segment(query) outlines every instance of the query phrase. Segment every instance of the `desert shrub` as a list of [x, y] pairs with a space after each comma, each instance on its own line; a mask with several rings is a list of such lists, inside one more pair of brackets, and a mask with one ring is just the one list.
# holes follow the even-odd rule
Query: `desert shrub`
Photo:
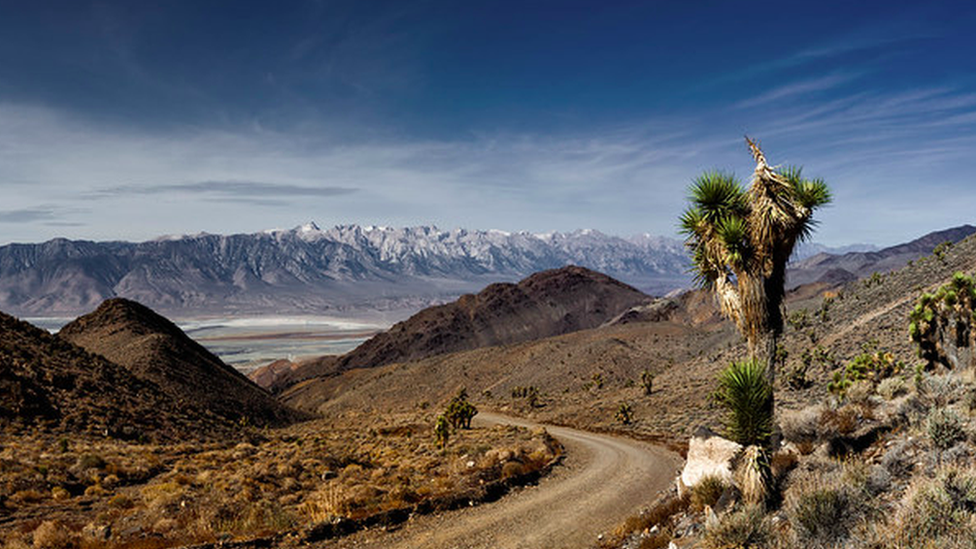
[[585, 390], [589, 390], [592, 388], [598, 389], [602, 389], [604, 385], [604, 379], [602, 373], [598, 372], [592, 375], [590, 381], [584, 384], [583, 389]]
[[631, 424], [633, 420], [633, 409], [631, 405], [626, 402], [620, 403], [616, 412], [614, 416], [615, 419], [625, 425]]
[[874, 386], [871, 382], [864, 380], [853, 383], [847, 390], [845, 396], [850, 403], [863, 407], [871, 407], [871, 398], [874, 394]]
[[892, 475], [886, 467], [879, 465], [875, 465], [870, 468], [869, 473], [865, 482], [865, 486], [869, 494], [876, 495], [886, 492], [891, 489], [892, 481]]
[[33, 533], [33, 547], [37, 549], [73, 549], [79, 546], [77, 536], [68, 531], [65, 527], [56, 521], [45, 521], [38, 526]]
[[829, 312], [834, 302], [835, 298], [831, 297], [824, 297], [820, 307], [817, 313], [817, 316], [821, 322], [821, 323], [825, 323], [829, 322], [830, 318]]
[[870, 288], [873, 286], [879, 286], [883, 284], [885, 276], [875, 270], [871, 276], [862, 280], [862, 284], [863, 284], [865, 288]]
[[972, 540], [976, 532], [974, 528], [973, 515], [976, 510], [976, 476], [972, 470], [962, 471], [952, 469], [942, 473], [935, 479], [922, 479], [914, 483], [908, 491], [900, 514], [897, 518], [896, 540], [910, 547], [920, 546], [927, 542], [936, 542], [936, 546], [945, 547], [958, 547], [952, 541]]
[[819, 436], [823, 439], [831, 439], [839, 436], [846, 436], [851, 434], [856, 431], [860, 424], [861, 416], [860, 412], [855, 406], [847, 405], [836, 408], [828, 408], [824, 409], [821, 415], [819, 429]]
[[892, 400], [897, 397], [908, 393], [908, 386], [903, 377], [891, 377], [881, 381], [878, 385], [877, 392], [880, 396], [887, 400]]
[[771, 474], [775, 484], [780, 485], [787, 476], [799, 463], [799, 456], [794, 452], [781, 451], [773, 454], [770, 463]]
[[812, 442], [816, 440], [818, 435], [818, 429], [822, 412], [822, 407], [818, 406], [813, 406], [797, 411], [781, 410], [780, 415], [779, 424], [784, 438], [789, 441], [796, 442]]
[[729, 514], [722, 518], [720, 522], [706, 529], [703, 537], [702, 548], [707, 549], [740, 549], [766, 547], [771, 539], [769, 524], [765, 519], [763, 510], [760, 506], [750, 505]]
[[690, 505], [693, 510], [701, 510], [708, 506], [714, 506], [728, 487], [724, 480], [717, 476], [709, 475], [704, 477], [695, 485], [690, 489]]
[[915, 466], [916, 461], [913, 450], [914, 443], [907, 440], [899, 440], [886, 450], [880, 461], [880, 465], [892, 475], [897, 478], [905, 478], [911, 474]]
[[642, 388], [645, 395], [651, 395], [652, 393], [654, 375], [648, 370], [646, 369], [642, 371], [640, 378], [640, 384]]
[[801, 547], [830, 547], [838, 545], [847, 540], [851, 531], [866, 511], [867, 482], [868, 472], [846, 465], [842, 470], [824, 474], [817, 474], [810, 472], [795, 475], [785, 495], [785, 510]]
[[807, 309], [803, 308], [792, 312], [787, 316], [787, 324], [796, 331], [802, 331], [811, 325], [809, 312]]
[[944, 407], [962, 397], [963, 386], [959, 379], [952, 375], [939, 375], [923, 374], [918, 388], [920, 396], [924, 399], [926, 404], [932, 407]]
[[945, 408], [936, 408], [929, 414], [927, 422], [927, 433], [933, 445], [938, 451], [943, 452], [947, 450], [966, 438], [966, 433], [961, 419], [956, 413], [949, 409]]
[[874, 386], [882, 380], [900, 373], [906, 369], [905, 364], [896, 359], [892, 353], [879, 351], [871, 352], [866, 348], [864, 353], [857, 356], [842, 370], [835, 371], [832, 380], [828, 384], [828, 391], [840, 398], [846, 397], [850, 388], [858, 382], [865, 381]]
[[801, 361], [802, 362], [795, 363], [785, 370], [784, 375], [785, 382], [788, 387], [795, 390], [801, 390], [809, 387], [811, 383], [807, 376], [809, 364]]
[[511, 391], [511, 395], [513, 399], [523, 398], [528, 405], [533, 408], [541, 406], [541, 397], [538, 388], [534, 386], [523, 387], [519, 386], [514, 386]]
[[766, 377], [765, 365], [759, 361], [748, 360], [740, 362], [734, 362], [719, 375], [719, 386], [714, 395], [715, 400], [726, 409], [727, 415], [725, 421], [727, 435], [733, 440], [745, 446], [754, 445], [764, 445], [768, 442], [773, 430], [773, 391]]
[[802, 495], [798, 499], [792, 512], [795, 527], [801, 539], [807, 542], [813, 541], [827, 544], [831, 544], [845, 538], [847, 533], [844, 517], [847, 511], [847, 503], [845, 494], [839, 490], [831, 488], [822, 488]]
[[105, 467], [106, 463], [103, 457], [93, 453], [86, 453], [79, 457], [77, 464], [77, 468], [81, 470], [94, 469], [101, 469]]
[[969, 387], [966, 391], [963, 399], [963, 403], [967, 411], [972, 415], [976, 410], [976, 387]]

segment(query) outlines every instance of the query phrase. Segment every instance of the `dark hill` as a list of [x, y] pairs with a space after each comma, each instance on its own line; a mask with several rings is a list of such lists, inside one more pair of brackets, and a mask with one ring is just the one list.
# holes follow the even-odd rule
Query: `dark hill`
[[179, 403], [151, 382], [137, 378], [124, 368], [36, 327], [0, 312], [0, 428], [12, 430], [36, 430], [104, 435], [122, 439], [168, 441], [229, 435], [232, 425], [194, 407]]
[[787, 288], [794, 288], [804, 284], [817, 283], [836, 286], [877, 273], [882, 274], [902, 268], [910, 262], [932, 253], [934, 248], [945, 242], [957, 243], [976, 232], [976, 228], [968, 225], [933, 232], [912, 241], [876, 251], [866, 252], [852, 252], [841, 255], [820, 253], [790, 266], [788, 273]]
[[173, 323], [141, 304], [121, 298], [105, 300], [94, 312], [79, 318], [62, 328], [58, 336], [127, 368], [138, 377], [150, 380], [176, 399], [191, 402], [224, 418], [234, 421], [243, 419], [255, 425], [280, 425], [298, 418], [296, 414], [278, 402], [272, 396], [190, 338]]
[[491, 284], [478, 294], [468, 294], [451, 303], [426, 309], [367, 341], [340, 359], [336, 365], [339, 370], [416, 360], [441, 354], [484, 347], [517, 343], [597, 327], [634, 306], [646, 303], [651, 298], [634, 288], [607, 276], [581, 267], [571, 266], [537, 273], [515, 284], [505, 283]]

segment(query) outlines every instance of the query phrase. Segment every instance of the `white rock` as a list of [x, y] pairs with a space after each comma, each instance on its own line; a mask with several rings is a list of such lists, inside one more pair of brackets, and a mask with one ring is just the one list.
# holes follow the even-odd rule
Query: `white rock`
[[690, 440], [687, 460], [678, 482], [679, 492], [683, 494], [684, 490], [697, 484], [706, 477], [711, 476], [717, 477], [728, 483], [733, 483], [731, 462], [742, 449], [740, 444], [718, 436], [712, 436], [707, 438], [694, 437]]

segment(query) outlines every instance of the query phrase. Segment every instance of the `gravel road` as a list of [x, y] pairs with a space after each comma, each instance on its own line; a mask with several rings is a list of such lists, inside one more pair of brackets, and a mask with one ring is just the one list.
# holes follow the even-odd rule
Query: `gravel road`
[[[341, 548], [362, 547], [400, 549], [432, 549], [585, 548], [595, 546], [599, 534], [607, 532], [654, 499], [658, 492], [668, 487], [675, 477], [681, 461], [678, 456], [664, 449], [638, 441], [554, 426], [546, 426], [547, 430], [566, 447], [566, 460], [536, 485], [517, 490], [495, 502], [441, 514], [414, 518], [391, 532], [373, 529], [319, 546]], [[489, 413], [481, 413], [474, 419], [483, 425], [504, 424], [532, 427], [538, 426], [527, 421]]]

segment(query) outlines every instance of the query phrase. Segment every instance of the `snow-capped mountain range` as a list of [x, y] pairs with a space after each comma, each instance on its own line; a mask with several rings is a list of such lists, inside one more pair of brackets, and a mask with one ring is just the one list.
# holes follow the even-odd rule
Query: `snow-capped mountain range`
[[353, 310], [413, 308], [456, 298], [460, 294], [479, 290], [490, 282], [514, 281], [539, 271], [573, 264], [599, 271], [656, 295], [689, 285], [688, 260], [681, 241], [647, 235], [623, 238], [588, 230], [535, 234], [524, 232], [443, 230], [430, 226], [404, 228], [346, 225], [323, 229], [310, 222], [293, 229], [234, 235], [205, 234], [163, 237], [142, 243], [74, 241], [60, 238], [38, 244], [13, 244], [0, 247], [0, 310], [21, 315], [54, 316], [86, 312], [108, 297], [127, 297], [178, 316], [210, 314], [326, 313]]

